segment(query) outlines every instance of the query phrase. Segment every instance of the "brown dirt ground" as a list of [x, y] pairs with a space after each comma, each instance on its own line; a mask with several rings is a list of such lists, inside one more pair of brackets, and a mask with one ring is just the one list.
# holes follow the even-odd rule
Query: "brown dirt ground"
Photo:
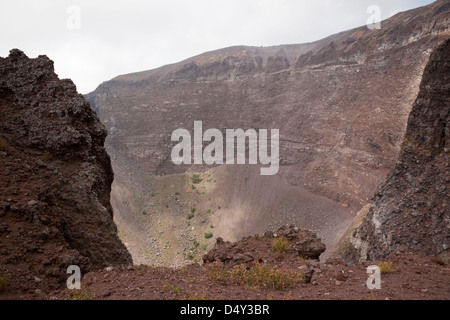
[[[448, 300], [450, 296], [450, 267], [437, 258], [418, 255], [405, 252], [398, 252], [391, 255], [387, 260], [393, 263], [396, 272], [382, 275], [382, 290], [369, 290], [366, 286], [367, 277], [366, 267], [374, 263], [365, 262], [354, 266], [349, 266], [338, 260], [330, 260], [325, 263], [313, 261], [298, 261], [293, 264], [291, 260], [286, 264], [280, 261], [280, 267], [298, 271], [305, 265], [313, 265], [315, 270], [309, 284], [302, 281], [285, 290], [266, 289], [251, 289], [237, 284], [212, 281], [208, 277], [204, 266], [194, 264], [178, 269], [161, 267], [139, 266], [88, 273], [82, 278], [82, 285], [93, 298], [99, 300], [272, 300], [417, 300]], [[13, 274], [1, 269], [2, 274], [10, 274], [11, 278], [10, 285], [0, 293], [0, 299], [55, 300], [72, 299], [73, 293], [61, 285], [64, 289], [53, 291], [46, 290], [45, 283], [27, 273], [15, 269]]]

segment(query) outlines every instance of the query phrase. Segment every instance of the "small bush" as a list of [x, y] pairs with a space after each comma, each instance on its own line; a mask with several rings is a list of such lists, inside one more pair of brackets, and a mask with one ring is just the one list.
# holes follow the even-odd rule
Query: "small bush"
[[198, 184], [202, 182], [203, 180], [200, 176], [200, 174], [193, 174], [191, 177], [191, 179], [194, 184]]
[[206, 239], [209, 239], [213, 237], [213, 234], [210, 232], [206, 233], [204, 235]]
[[191, 208], [191, 213], [195, 213], [196, 209], [197, 208]]
[[93, 300], [95, 297], [95, 293], [89, 291], [89, 289], [85, 288], [84, 289], [78, 290], [73, 290], [72, 293], [71, 300]]
[[280, 238], [275, 238], [272, 242], [272, 249], [277, 252], [280, 253], [285, 253], [289, 252], [289, 243], [287, 239], [283, 237], [278, 237]]
[[391, 262], [383, 261], [378, 263], [378, 267], [380, 268], [381, 274], [385, 274], [392, 273], [396, 272], [396, 271], [392, 263]]
[[0, 276], [0, 292], [4, 290], [9, 284], [10, 282], [10, 278], [7, 276]]
[[206, 274], [211, 281], [218, 282], [225, 282], [229, 280], [230, 278], [229, 271], [227, 267], [223, 264], [218, 262], [214, 262], [216, 263], [208, 264], [206, 267]]
[[147, 215], [147, 214], [146, 210], [143, 210], [142, 213], [143, 215]]
[[194, 218], [195, 215], [193, 213], [189, 213], [187, 217], [189, 221], [190, 220], [193, 218]]

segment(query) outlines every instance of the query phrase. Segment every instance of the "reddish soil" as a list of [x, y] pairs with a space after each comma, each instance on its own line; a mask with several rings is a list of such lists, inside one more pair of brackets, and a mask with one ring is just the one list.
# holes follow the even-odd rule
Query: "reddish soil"
[[[82, 285], [95, 299], [102, 300], [256, 300], [404, 300], [414, 299], [423, 300], [448, 300], [450, 296], [450, 267], [437, 258], [413, 254], [406, 252], [398, 252], [391, 255], [387, 260], [393, 263], [396, 272], [382, 275], [381, 289], [370, 291], [366, 285], [367, 278], [366, 267], [373, 264], [367, 262], [352, 266], [348, 266], [339, 260], [332, 260], [322, 263], [315, 261], [298, 261], [293, 264], [290, 258], [288, 267], [280, 260], [280, 269], [288, 268], [299, 272], [306, 268], [314, 268], [311, 280], [308, 284], [303, 280], [291, 287], [283, 290], [271, 289], [253, 289], [230, 282], [217, 282], [209, 279], [205, 267], [195, 264], [179, 269], [145, 266], [110, 269], [86, 274], [82, 280]], [[63, 300], [72, 298], [74, 294], [62, 285], [63, 290], [47, 291], [43, 282], [26, 273], [14, 269], [10, 284], [0, 295], [0, 299]]]

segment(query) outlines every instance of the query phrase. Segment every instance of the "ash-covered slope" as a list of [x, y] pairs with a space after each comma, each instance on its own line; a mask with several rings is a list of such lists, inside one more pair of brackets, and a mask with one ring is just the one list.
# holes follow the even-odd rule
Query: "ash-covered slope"
[[374, 261], [385, 258], [388, 254], [403, 246], [414, 252], [431, 255], [437, 255], [450, 248], [450, 98], [450, 38], [434, 51], [424, 72], [419, 94], [412, 108], [405, 137], [397, 163], [384, 183], [380, 185], [365, 219], [361, 226], [354, 231], [350, 238], [351, 245], [343, 254], [346, 259], [361, 259]]
[[78, 265], [83, 273], [107, 266], [127, 265], [132, 263], [131, 256], [118, 237], [110, 203], [110, 193], [113, 176], [110, 159], [103, 145], [107, 132], [83, 96], [77, 93], [75, 85], [69, 80], [59, 80], [54, 71], [53, 62], [44, 55], [31, 60], [21, 50], [13, 49], [8, 58], [0, 58], [0, 177], [0, 273], [8, 275], [14, 280], [17, 275], [29, 273], [39, 279], [46, 279], [45, 285], [52, 285], [67, 278], [66, 269], [71, 265]]
[[203, 121], [203, 129], [280, 129], [280, 154], [281, 166], [279, 174], [288, 184], [303, 187], [314, 193], [350, 207], [354, 213], [365, 204], [393, 166], [404, 134], [408, 115], [417, 92], [424, 66], [433, 48], [449, 34], [450, 2], [441, 0], [430, 5], [399, 14], [383, 22], [380, 30], [373, 30], [363, 27], [340, 33], [314, 43], [261, 48], [240, 46], [214, 51], [154, 70], [120, 76], [101, 85], [87, 97], [110, 133], [106, 143], [110, 154], [129, 165], [121, 165], [126, 176], [136, 164], [143, 172], [161, 175], [184, 172], [192, 168], [185, 166], [175, 166], [169, 157], [174, 144], [170, 141], [171, 133], [178, 128], [192, 130], [194, 121]]

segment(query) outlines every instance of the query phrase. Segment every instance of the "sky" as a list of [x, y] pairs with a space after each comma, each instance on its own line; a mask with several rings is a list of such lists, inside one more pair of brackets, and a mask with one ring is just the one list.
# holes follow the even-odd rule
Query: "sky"
[[122, 1], [108, 0], [23, 0], [3, 1], [0, 7], [0, 57], [7, 57], [12, 48], [22, 49], [31, 59], [44, 53], [55, 62], [55, 70], [61, 79], [71, 77], [80, 93], [86, 94], [96, 89], [98, 85], [118, 75], [153, 69], [167, 64], [174, 63], [205, 52], [235, 45], [266, 46], [285, 44], [296, 44], [315, 41], [336, 33], [364, 25], [378, 13], [367, 9], [372, 5], [378, 6], [381, 19], [386, 19], [396, 13], [432, 3], [433, 0], [206, 0], [132, 0]]

